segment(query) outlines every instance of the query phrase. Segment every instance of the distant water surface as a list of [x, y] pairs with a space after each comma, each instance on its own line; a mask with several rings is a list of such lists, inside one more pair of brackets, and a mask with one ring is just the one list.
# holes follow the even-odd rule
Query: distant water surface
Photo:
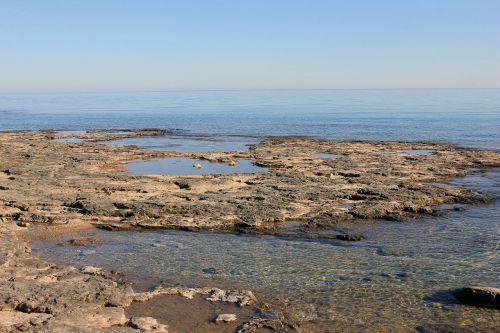
[[130, 128], [149, 127], [186, 130], [193, 134], [244, 135], [307, 135], [325, 138], [346, 139], [407, 140], [446, 141], [465, 146], [500, 149], [500, 89], [436, 89], [432, 90], [340, 90], [296, 91], [213, 91], [179, 92], [109, 93], [34, 94], [0, 94], [0, 130], [37, 129], [47, 128], [73, 130], [100, 128]]

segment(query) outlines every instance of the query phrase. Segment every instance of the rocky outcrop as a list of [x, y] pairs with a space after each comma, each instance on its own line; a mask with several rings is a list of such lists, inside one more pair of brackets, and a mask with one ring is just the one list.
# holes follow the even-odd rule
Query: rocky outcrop
[[[230, 291], [213, 288], [175, 288], [161, 287], [151, 292], [137, 293], [128, 285], [115, 281], [104, 271], [95, 267], [76, 268], [58, 265], [32, 257], [26, 244], [16, 237], [17, 228], [33, 223], [71, 226], [91, 223], [101, 228], [114, 229], [171, 228], [186, 230], [223, 230], [262, 233], [293, 237], [344, 239], [353, 241], [363, 239], [360, 235], [303, 232], [334, 226], [337, 221], [364, 219], [385, 219], [396, 220], [420, 214], [433, 214], [435, 206], [447, 203], [469, 203], [484, 202], [488, 199], [468, 188], [447, 184], [450, 179], [465, 175], [468, 168], [500, 166], [500, 154], [493, 151], [482, 151], [428, 143], [323, 141], [304, 138], [269, 138], [245, 152], [213, 153], [152, 152], [133, 147], [112, 147], [96, 143], [103, 140], [142, 135], [164, 135], [164, 132], [147, 131], [89, 132], [82, 135], [83, 143], [60, 142], [53, 139], [65, 137], [52, 131], [34, 132], [0, 132], [0, 262], [0, 332], [32, 331], [41, 332], [166, 332], [168, 327], [149, 317], [127, 317], [124, 309], [133, 302], [143, 302], [157, 295], [180, 295], [189, 299], [199, 294], [212, 302], [227, 302], [241, 306], [255, 305], [258, 301], [250, 291]], [[175, 177], [169, 176], [137, 176], [121, 173], [123, 164], [130, 160], [180, 156], [217, 161], [236, 161], [242, 157], [271, 169], [264, 173]], [[263, 311], [239, 328], [239, 332], [253, 332], [259, 328], [270, 328], [280, 331], [294, 331], [279, 312]], [[484, 289], [463, 289], [456, 296], [464, 302], [498, 307], [498, 291]], [[434, 151], [429, 155], [408, 155], [400, 152], [407, 149], [426, 149]], [[342, 158], [326, 159], [315, 155], [322, 152], [337, 152]], [[75, 239], [65, 244], [77, 246], [98, 240]], [[288, 221], [297, 223], [295, 231], [287, 228]]]
[[[219, 230], [260, 232], [279, 229], [285, 226], [288, 221], [300, 221], [300, 229], [329, 228], [339, 221], [366, 219], [400, 220], [408, 217], [436, 213], [435, 207], [442, 204], [486, 202], [488, 198], [470, 188], [446, 184], [451, 178], [464, 176], [469, 168], [500, 166], [499, 152], [460, 148], [444, 144], [393, 142], [328, 141], [305, 138], [269, 138], [251, 147], [249, 151], [196, 153], [165, 151], [146, 151], [133, 146], [108, 146], [94, 142], [120, 137], [146, 135], [165, 135], [160, 131], [122, 131], [95, 131], [79, 135], [86, 141], [77, 143], [61, 142], [52, 139], [66, 136], [45, 132], [0, 132], [0, 215], [22, 225], [28, 223], [66, 224], [76, 221], [85, 221], [109, 230], [158, 228], [189, 230]], [[266, 173], [190, 176], [137, 176], [122, 172], [126, 162], [131, 160], [170, 157], [185, 157], [215, 161], [237, 161], [244, 158], [269, 168]], [[409, 149], [425, 149], [433, 152], [426, 155], [414, 155], [404, 152]], [[336, 152], [341, 158], [326, 158], [316, 155], [323, 152]], [[343, 237], [347, 240], [357, 240], [350, 237]]]

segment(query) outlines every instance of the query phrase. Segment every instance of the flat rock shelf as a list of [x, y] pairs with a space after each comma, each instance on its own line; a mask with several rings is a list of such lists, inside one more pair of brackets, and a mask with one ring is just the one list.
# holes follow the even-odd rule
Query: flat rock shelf
[[[131, 332], [139, 330], [160, 332], [168, 330], [166, 326], [148, 317], [130, 317], [149, 313], [142, 310], [133, 314], [124, 310], [134, 302], [150, 300], [153, 296], [162, 295], [218, 295], [217, 301], [240, 300], [250, 296], [247, 292], [213, 289], [182, 290], [158, 289], [152, 294], [139, 293], [110, 274], [94, 267], [75, 268], [32, 257], [26, 243], [19, 239], [23, 228], [31, 223], [54, 226], [71, 231], [93, 227], [112, 230], [173, 229], [195, 231], [216, 231], [303, 238], [305, 234], [314, 234], [314, 239], [324, 237], [331, 240], [332, 232], [323, 232], [339, 225], [374, 220], [400, 221], [408, 218], [440, 214], [442, 205], [488, 203], [492, 197], [469, 184], [450, 181], [468, 174], [468, 170], [500, 167], [500, 152], [460, 148], [452, 145], [421, 142], [333, 141], [299, 137], [267, 137], [243, 151], [221, 152], [194, 152], [146, 150], [136, 146], [111, 146], [100, 142], [130, 138], [168, 136], [169, 132], [154, 129], [106, 130], [71, 133], [51, 131], [0, 132], [0, 264], [2, 268], [0, 275], [0, 331], [88, 331]], [[267, 172], [194, 175], [136, 175], [125, 172], [124, 163], [135, 160], [151, 161], [171, 158], [182, 158], [227, 164], [249, 161]], [[240, 332], [251, 332], [257, 329], [298, 332], [297, 318], [289, 319], [284, 309], [271, 309], [256, 298], [251, 297], [254, 308], [242, 315], [247, 320], [236, 329]], [[334, 152], [342, 158], [321, 158], [317, 154]], [[357, 240], [357, 237], [335, 235], [335, 239]], [[82, 142], [65, 142], [60, 139], [75, 137]], [[403, 327], [399, 331], [414, 331], [415, 327]], [[350, 325], [337, 327], [342, 331], [348, 330]], [[52, 230], [47, 237], [54, 237]]]

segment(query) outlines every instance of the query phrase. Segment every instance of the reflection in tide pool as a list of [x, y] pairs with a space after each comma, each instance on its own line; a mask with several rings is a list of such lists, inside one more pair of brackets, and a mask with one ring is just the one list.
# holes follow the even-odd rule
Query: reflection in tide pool
[[331, 153], [319, 153], [321, 154], [317, 154], [314, 156], [321, 158], [329, 159], [333, 158], [334, 159], [341, 158], [342, 156], [342, 155]]
[[55, 132], [57, 133], [55, 134], [59, 135], [80, 135], [85, 134], [88, 132], [85, 130], [63, 130]]
[[235, 173], [250, 173], [266, 171], [267, 169], [256, 166], [251, 160], [239, 159], [235, 165], [231, 165], [223, 163], [217, 163], [181, 157], [176, 158], [168, 158], [148, 160], [141, 160], [131, 161], [123, 166], [129, 171], [139, 175], [148, 175], [157, 174], [177, 176], [186, 175], [226, 174]]
[[[472, 206], [465, 212], [452, 211], [449, 215], [404, 222], [377, 222], [349, 225], [344, 228], [363, 234], [367, 238], [359, 242], [345, 242], [334, 240], [310, 240], [244, 236], [229, 234], [194, 233], [170, 231], [150, 232], [125, 232], [91, 231], [100, 235], [101, 242], [95, 246], [79, 247], [65, 247], [44, 243], [32, 243], [33, 254], [41, 257], [78, 266], [93, 265], [124, 272], [130, 279], [158, 281], [162, 280], [168, 283], [208, 285], [219, 284], [238, 286], [254, 290], [269, 297], [278, 298], [287, 306], [294, 318], [369, 324], [383, 323], [398, 324], [410, 327], [430, 323], [449, 323], [483, 327], [500, 322], [500, 311], [457, 304], [450, 295], [442, 291], [469, 284], [500, 285], [500, 255], [498, 249], [500, 226], [500, 205], [496, 203], [490, 205]], [[484, 172], [458, 181], [464, 185], [476, 185], [498, 199], [500, 189], [500, 172]]]
[[397, 152], [397, 154], [404, 155], [410, 155], [423, 156], [427, 156], [432, 154], [436, 151], [433, 150], [421, 149], [410, 149], [406, 150], [401, 150]]
[[57, 141], [61, 142], [74, 143], [84, 142], [84, 140], [79, 138], [73, 137], [68, 137], [66, 138], [58, 139]]

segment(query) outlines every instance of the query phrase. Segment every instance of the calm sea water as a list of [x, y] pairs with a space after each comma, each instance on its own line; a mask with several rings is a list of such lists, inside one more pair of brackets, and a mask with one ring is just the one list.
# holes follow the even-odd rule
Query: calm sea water
[[500, 149], [500, 89], [437, 89], [433, 90], [341, 90], [319, 91], [225, 91], [124, 93], [24, 94], [0, 94], [0, 130], [17, 129], [73, 129], [151, 127], [184, 129], [196, 134], [300, 135], [307, 135], [328, 138], [349, 139], [405, 140], [447, 141], [465, 146]]

